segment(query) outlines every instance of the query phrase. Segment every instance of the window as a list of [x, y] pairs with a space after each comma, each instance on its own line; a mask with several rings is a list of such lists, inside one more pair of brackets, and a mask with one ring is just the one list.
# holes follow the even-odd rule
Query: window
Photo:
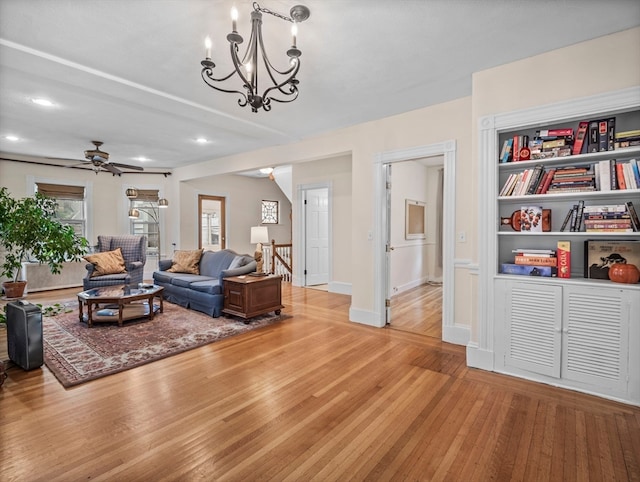
[[278, 201], [262, 200], [262, 210], [261, 214], [262, 224], [278, 224]]
[[79, 236], [86, 237], [85, 200], [85, 188], [82, 186], [71, 186], [36, 182], [37, 192], [43, 195], [57, 200], [56, 218], [63, 224], [72, 226], [75, 232]]
[[159, 210], [158, 206], [159, 194], [159, 190], [147, 190], [137, 189], [138, 196], [130, 201], [130, 209], [137, 209], [139, 213], [137, 218], [131, 219], [130, 230], [130, 234], [147, 236], [147, 255], [157, 256], [159, 249]]

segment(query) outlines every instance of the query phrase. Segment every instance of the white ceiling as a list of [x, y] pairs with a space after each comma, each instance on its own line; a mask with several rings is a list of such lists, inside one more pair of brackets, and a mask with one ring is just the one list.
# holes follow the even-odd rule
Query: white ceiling
[[[471, 95], [471, 76], [473, 72], [640, 25], [640, 0], [395, 0], [299, 0], [311, 9], [311, 18], [299, 26], [298, 47], [302, 50], [299, 99], [290, 104], [274, 103], [272, 111], [254, 113], [237, 105], [237, 97], [208, 88], [200, 77], [206, 35], [214, 41], [213, 59], [223, 75], [229, 72], [227, 33], [231, 30], [229, 11], [234, 3], [240, 12], [238, 30], [247, 40], [252, 2], [243, 0], [0, 0], [0, 151], [4, 157], [37, 156], [80, 160], [93, 139], [102, 141], [113, 162], [142, 165], [148, 171], [173, 168], [267, 146], [287, 144], [331, 130]], [[265, 42], [272, 62], [284, 67], [284, 51], [290, 46], [289, 23], [265, 14], [262, 19]], [[287, 16], [297, 0], [260, 0], [260, 5]], [[30, 102], [33, 97], [48, 97], [56, 106], [45, 109]], [[4, 138], [10, 133], [22, 139], [14, 143]], [[194, 141], [201, 136], [211, 141], [201, 145]], [[151, 160], [144, 163], [133, 159], [141, 155]], [[606, 61], [594, 58], [594, 66]]]

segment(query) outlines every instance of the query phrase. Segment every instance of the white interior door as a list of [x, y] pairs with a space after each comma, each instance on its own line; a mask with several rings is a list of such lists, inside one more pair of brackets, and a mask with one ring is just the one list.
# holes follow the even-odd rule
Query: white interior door
[[320, 188], [316, 189], [308, 189], [305, 192], [305, 285], [309, 286], [329, 283], [329, 231], [328, 192], [328, 188]]

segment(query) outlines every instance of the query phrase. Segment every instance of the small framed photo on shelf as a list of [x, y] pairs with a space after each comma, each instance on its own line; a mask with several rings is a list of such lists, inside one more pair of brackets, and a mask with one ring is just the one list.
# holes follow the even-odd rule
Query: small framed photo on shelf
[[522, 206], [521, 211], [520, 230], [524, 232], [543, 232], [543, 210], [541, 206]]
[[609, 268], [616, 263], [625, 263], [634, 265], [640, 268], [640, 241], [630, 240], [586, 240], [584, 248], [584, 277], [594, 279], [609, 279]]

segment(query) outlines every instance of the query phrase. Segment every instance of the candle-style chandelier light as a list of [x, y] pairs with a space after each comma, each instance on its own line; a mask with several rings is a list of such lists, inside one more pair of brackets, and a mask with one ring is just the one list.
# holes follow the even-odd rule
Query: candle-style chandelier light
[[[230, 53], [234, 68], [228, 75], [218, 78], [213, 76], [214, 63], [211, 59], [211, 41], [208, 36], [205, 41], [206, 58], [201, 61], [202, 68], [201, 75], [206, 84], [218, 91], [239, 95], [238, 104], [242, 107], [250, 104], [252, 112], [257, 112], [261, 108], [268, 112], [271, 108], [271, 101], [284, 103], [294, 101], [298, 96], [298, 86], [299, 82], [296, 76], [299, 70], [301, 52], [297, 47], [297, 24], [309, 18], [311, 12], [306, 6], [298, 5], [291, 8], [289, 18], [260, 6], [254, 1], [253, 6], [254, 10], [251, 14], [251, 33], [246, 51], [242, 57], [239, 53], [239, 45], [245, 40], [237, 31], [237, 25], [238, 13], [235, 7], [231, 10], [232, 24], [232, 32], [226, 36], [230, 44]], [[282, 71], [273, 66], [268, 57], [264, 46], [262, 34], [262, 12], [292, 23], [292, 46], [285, 52], [289, 58], [289, 65], [287, 69]], [[239, 77], [240, 85], [245, 91], [232, 88], [223, 88], [215, 84], [231, 79], [235, 74]], [[268, 87], [259, 91], [259, 72], [267, 74]], [[264, 65], [264, 69], [260, 67], [259, 62]]]

